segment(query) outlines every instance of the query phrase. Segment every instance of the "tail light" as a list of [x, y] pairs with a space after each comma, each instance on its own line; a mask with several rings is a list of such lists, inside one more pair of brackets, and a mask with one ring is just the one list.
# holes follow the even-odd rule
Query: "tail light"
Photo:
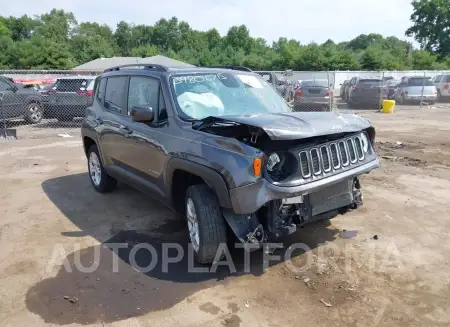
[[446, 83], [448, 84], [444, 84], [444, 89], [447, 90], [450, 88], [450, 84]]
[[91, 96], [93, 95], [93, 91], [91, 90], [78, 90], [76, 93], [80, 95]]
[[325, 97], [329, 96], [327, 97], [331, 96], [331, 91], [332, 90], [328, 89], [325, 94]]
[[301, 88], [297, 89], [297, 91], [295, 92], [295, 96], [298, 97], [302, 97], [303, 96], [303, 92]]

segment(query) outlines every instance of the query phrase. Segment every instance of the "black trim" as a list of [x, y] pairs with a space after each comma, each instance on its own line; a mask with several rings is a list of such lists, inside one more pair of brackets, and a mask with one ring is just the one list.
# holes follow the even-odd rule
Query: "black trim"
[[165, 175], [166, 187], [166, 194], [170, 196], [172, 204], [173, 202], [171, 188], [172, 190], [172, 184], [173, 174], [175, 170], [179, 169], [198, 176], [202, 178], [207, 184], [216, 194], [220, 203], [221, 207], [226, 208], [232, 208], [232, 205], [228, 188], [222, 176], [217, 172], [210, 168], [194, 162], [187, 160], [178, 158], [174, 158], [169, 161], [167, 166]]
[[115, 71], [121, 70], [119, 69], [123, 68], [138, 67], [142, 67], [145, 69], [153, 70], [163, 72], [168, 72], [169, 68], [165, 66], [156, 64], [138, 63], [134, 64], [128, 64], [116, 66], [107, 69], [103, 71], [103, 73]]
[[201, 68], [209, 68], [226, 69], [242, 71], [251, 72], [253, 71], [249, 68], [244, 66], [236, 66], [228, 65], [222, 66], [218, 65], [216, 66], [210, 66], [198, 67]]

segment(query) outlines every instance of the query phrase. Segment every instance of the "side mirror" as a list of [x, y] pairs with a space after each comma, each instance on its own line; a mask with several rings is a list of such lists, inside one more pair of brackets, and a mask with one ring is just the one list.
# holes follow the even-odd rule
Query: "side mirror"
[[148, 106], [132, 106], [131, 109], [130, 113], [132, 120], [132, 121], [139, 122], [152, 122], [154, 119], [154, 112], [152, 107]]

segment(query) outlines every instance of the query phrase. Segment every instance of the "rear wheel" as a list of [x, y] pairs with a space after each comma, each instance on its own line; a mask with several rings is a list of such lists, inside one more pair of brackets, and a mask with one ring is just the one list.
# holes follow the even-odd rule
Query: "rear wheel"
[[43, 117], [43, 111], [41, 106], [37, 103], [29, 103], [26, 109], [25, 115], [25, 119], [28, 123], [35, 124], [40, 123]]
[[195, 255], [198, 262], [204, 264], [213, 262], [220, 244], [227, 244], [227, 227], [216, 194], [206, 185], [192, 185], [187, 190], [185, 199], [186, 215], [190, 238]]
[[92, 145], [88, 151], [88, 167], [90, 179], [93, 186], [95, 190], [101, 193], [105, 193], [110, 192], [115, 188], [117, 184], [117, 180], [108, 175], [104, 169], [98, 149], [96, 145]]

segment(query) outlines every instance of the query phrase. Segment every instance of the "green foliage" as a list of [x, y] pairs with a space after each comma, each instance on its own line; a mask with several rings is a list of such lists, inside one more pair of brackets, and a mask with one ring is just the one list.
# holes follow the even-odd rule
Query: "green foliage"
[[[32, 18], [25, 15], [21, 17], [0, 17], [0, 69], [10, 68], [17, 69], [69, 69], [77, 65], [102, 57], [123, 56], [148, 57], [160, 54], [179, 60], [202, 66], [215, 65], [244, 65], [257, 70], [283, 70], [288, 69], [312, 71], [323, 70], [361, 70], [450, 69], [450, 55], [445, 51], [449, 33], [443, 28], [448, 22], [448, 0], [435, 0], [431, 1], [413, 1], [415, 12], [411, 18], [418, 27], [412, 27], [408, 33], [415, 36], [424, 46], [425, 50], [414, 50], [409, 55], [409, 43], [392, 36], [386, 38], [379, 34], [362, 34], [347, 42], [336, 43], [332, 40], [328, 40], [322, 44], [313, 43], [304, 45], [296, 40], [281, 37], [270, 45], [261, 37], [252, 37], [246, 25], [232, 26], [224, 37], [215, 28], [205, 32], [192, 29], [189, 24], [174, 17], [168, 19], [162, 18], [153, 25], [136, 25], [123, 21], [119, 22], [114, 31], [108, 25], [101, 25], [95, 22], [78, 22], [72, 13], [54, 9], [48, 13]], [[441, 27], [440, 34], [431, 27], [418, 21], [427, 17], [424, 13], [434, 13], [433, 23]], [[430, 31], [437, 32], [425, 38], [423, 33]], [[433, 5], [424, 3], [433, 2]]]
[[413, 36], [421, 44], [423, 48], [438, 55], [442, 58], [450, 55], [450, 0], [412, 0], [413, 12], [411, 19], [414, 25], [406, 31], [406, 36]]

